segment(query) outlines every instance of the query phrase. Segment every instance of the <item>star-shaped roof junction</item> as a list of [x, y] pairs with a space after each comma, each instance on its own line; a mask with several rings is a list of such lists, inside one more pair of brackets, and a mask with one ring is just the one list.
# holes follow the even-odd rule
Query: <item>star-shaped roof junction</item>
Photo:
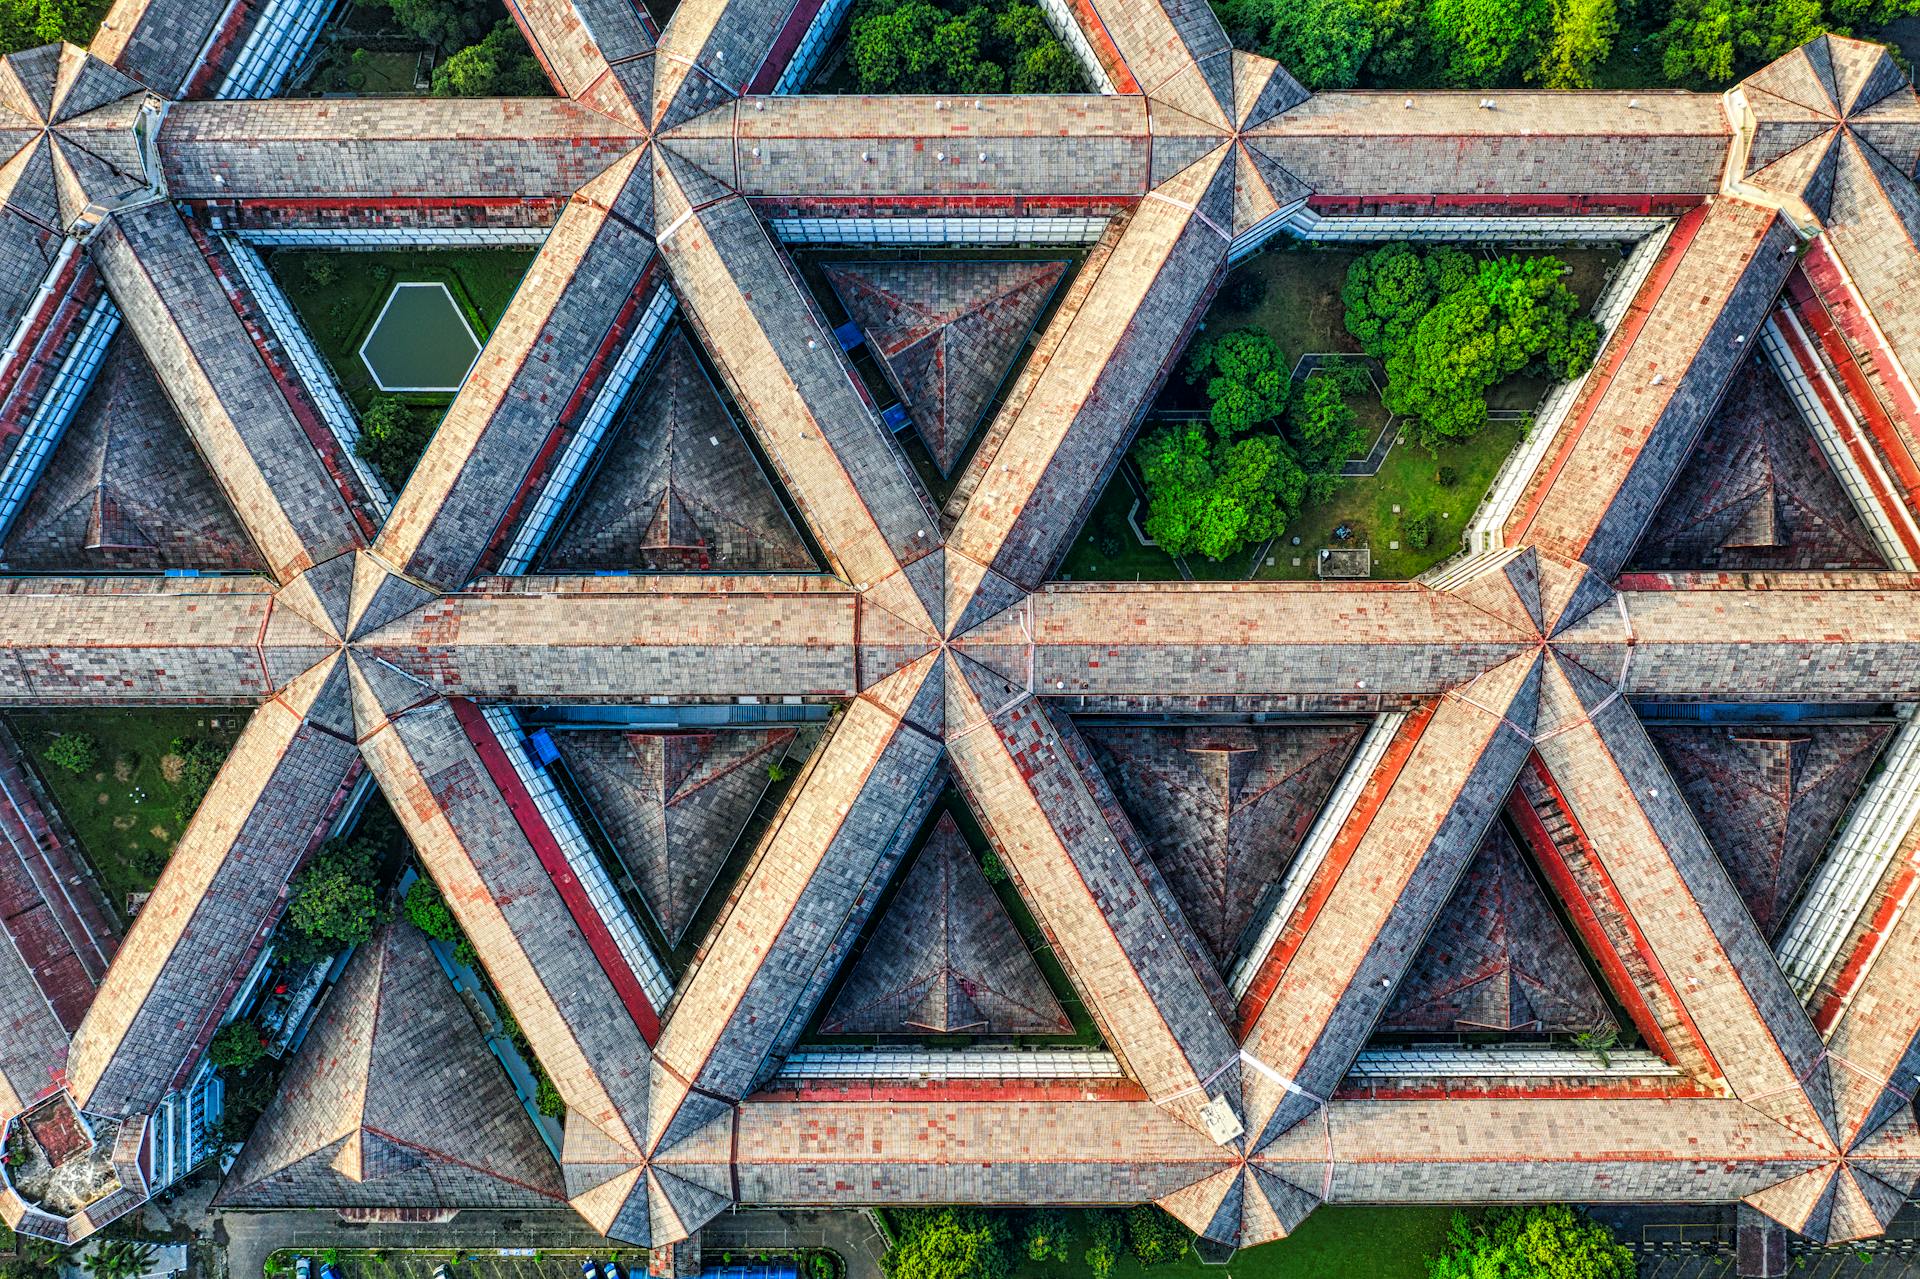
[[[1920, 854], [1911, 805], [1920, 740], [1890, 708], [1920, 701], [1919, 101], [1882, 50], [1825, 36], [1727, 93], [1307, 93], [1276, 63], [1232, 49], [1203, 0], [1079, 4], [1067, 36], [1100, 92], [1045, 98], [796, 96], [838, 6], [684, 0], [663, 30], [625, 0], [518, 0], [513, 10], [562, 96], [549, 100], [269, 100], [272, 43], [217, 0], [121, 0], [92, 48], [30, 50], [0, 63], [5, 174], [0, 539], [47, 575], [0, 580], [0, 699], [13, 706], [244, 704], [258, 709], [109, 968], [72, 946], [79, 922], [0, 947], [0, 987], [24, 1030], [0, 1051], [0, 1113], [56, 1090], [134, 1135], [193, 1070], [272, 929], [289, 878], [372, 776], [567, 1106], [555, 1184], [518, 1127], [455, 1171], [418, 1101], [447, 1077], [404, 1069], [420, 956], [397, 926], [359, 957], [324, 1012], [340, 1055], [296, 1062], [235, 1193], [444, 1209], [557, 1193], [617, 1240], [668, 1246], [732, 1204], [1157, 1202], [1223, 1246], [1280, 1237], [1323, 1202], [1741, 1200], [1820, 1240], [1877, 1234], [1920, 1174], [1911, 1092], [1920, 1073], [1920, 920], [1903, 909]], [[1232, 263], [1277, 233], [1316, 239], [1636, 239], [1600, 310], [1608, 335], [1591, 373], [1553, 394], [1473, 521], [1465, 554], [1413, 583], [1067, 583], [1051, 577]], [[356, 426], [254, 246], [540, 242], [540, 253], [406, 485], [394, 494], [352, 455]], [[928, 441], [955, 470], [943, 501], [923, 484], [854, 366], [793, 248], [1014, 245], [1073, 260], [977, 439]], [[1641, 719], [1873, 722], [1879, 762], [1825, 851], [1717, 847]], [[112, 420], [83, 405], [78, 462], [59, 439], [112, 343], [132, 340], [202, 463], [258, 560], [187, 564], [227, 526], [204, 485], [135, 511]], [[849, 1055], [808, 1036], [820, 1013], [895, 974], [929, 989], [907, 1020], [971, 1026], [1012, 989], [1029, 1013], [1084, 1007], [1083, 1041]], [[1628, 1048], [1410, 1046], [1371, 1036], [1409, 1017], [1474, 1021], [1516, 1024], [1546, 1008], [1628, 1029]], [[1741, 467], [1687, 464], [1730, 385], [1774, 377], [1810, 433], [1753, 445]], [[669, 737], [693, 725], [819, 731], [778, 804], [727, 788], [726, 751]], [[989, 902], [959, 847], [917, 851], [952, 784], [1009, 878]], [[86, 1220], [60, 1221], [9, 1189], [0, 1210], [33, 1233], [79, 1234], [140, 1200], [137, 1185]], [[528, 752], [518, 714], [559, 707], [565, 791]], [[647, 739], [584, 754], [561, 730], [590, 711]], [[904, 896], [941, 912], [942, 953], [875, 911]], [[635, 853], [642, 921], [594, 854], [596, 839]], [[1777, 936], [1756, 925], [1744, 863], [1805, 883], [1767, 898]], [[93, 576], [138, 550], [140, 568], [254, 567], [228, 576]], [[712, 846], [746, 827], [755, 843], [722, 896]], [[23, 863], [22, 910], [72, 913]], [[1486, 968], [1508, 994], [1426, 999]], [[1058, 961], [1042, 992], [1006, 929]], [[1184, 760], [1160, 736], [1200, 725], [1221, 733]], [[317, 1119], [313, 1099], [345, 1088], [358, 1110]], [[972, 428], [950, 378], [940, 431]], [[674, 394], [627, 402], [668, 366]], [[1853, 519], [1796, 495], [1843, 492]], [[32, 830], [30, 796], [0, 812]]]

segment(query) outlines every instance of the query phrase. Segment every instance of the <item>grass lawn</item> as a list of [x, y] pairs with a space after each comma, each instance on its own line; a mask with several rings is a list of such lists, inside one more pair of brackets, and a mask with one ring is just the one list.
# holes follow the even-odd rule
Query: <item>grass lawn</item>
[[[124, 911], [128, 893], [151, 891], [182, 830], [174, 811], [178, 790], [166, 777], [178, 768], [177, 758], [169, 765], [170, 745], [177, 738], [197, 738], [230, 750], [250, 712], [240, 708], [146, 709], [130, 710], [73, 710], [16, 712], [8, 717], [11, 725], [83, 849], [115, 911]], [[58, 734], [79, 731], [93, 736], [99, 748], [96, 770], [78, 775], [48, 763], [44, 753]]]
[[1061, 580], [1095, 581], [1178, 580], [1180, 573], [1172, 558], [1158, 548], [1142, 544], [1129, 528], [1121, 535], [1122, 553], [1116, 556], [1103, 555], [1098, 546], [1098, 531], [1104, 521], [1115, 515], [1123, 519], [1134, 500], [1134, 493], [1123, 474], [1116, 472], [1066, 556], [1057, 575]]
[[[1129, 1253], [1124, 1253], [1114, 1271], [1118, 1279], [1426, 1279], [1426, 1257], [1441, 1247], [1452, 1210], [1443, 1208], [1350, 1206], [1318, 1208], [1290, 1237], [1236, 1253], [1228, 1266], [1203, 1266], [1191, 1251], [1174, 1263], [1144, 1269]], [[1080, 1279], [1089, 1272], [1080, 1259], [1085, 1231], [1082, 1227], [1069, 1264], [1027, 1262], [1023, 1257], [1012, 1273], [1020, 1279]]]
[[[267, 258], [268, 267], [289, 298], [312, 339], [329, 362], [346, 396], [363, 412], [378, 392], [357, 351], [395, 284], [412, 281], [439, 281], [447, 284], [483, 343], [499, 320], [535, 256], [532, 251], [515, 249], [371, 251], [280, 249]], [[444, 407], [451, 395], [405, 395], [408, 403]]]
[[[1301, 580], [1314, 579], [1316, 551], [1335, 544], [1331, 532], [1344, 522], [1356, 529], [1350, 546], [1371, 546], [1373, 579], [1404, 581], [1457, 552], [1466, 523], [1480, 503], [1504, 459], [1521, 438], [1520, 423], [1513, 421], [1491, 421], [1474, 440], [1429, 454], [1411, 441], [1395, 444], [1376, 476], [1342, 480], [1329, 501], [1302, 509], [1268, 553], [1275, 564], [1259, 568], [1258, 577]], [[1421, 512], [1433, 515], [1433, 539], [1423, 551], [1409, 547], [1400, 532], [1401, 520]], [[1438, 467], [1451, 465], [1459, 476], [1453, 487], [1441, 488], [1432, 481]], [[1395, 539], [1403, 543], [1397, 551], [1389, 546]], [[1290, 543], [1296, 535], [1302, 540], [1297, 548]]]

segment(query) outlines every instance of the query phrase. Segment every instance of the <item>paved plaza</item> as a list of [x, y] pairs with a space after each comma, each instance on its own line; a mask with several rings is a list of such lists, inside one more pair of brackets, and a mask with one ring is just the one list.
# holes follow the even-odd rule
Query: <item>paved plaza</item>
[[[1045, 6], [1097, 93], [897, 98], [800, 94], [845, 8], [822, 0], [683, 0], [663, 27], [628, 0], [510, 0], [557, 96], [535, 100], [274, 97], [326, 15], [313, 0], [118, 0], [89, 49], [55, 44], [1, 58], [0, 708], [247, 707], [241, 737], [130, 927], [103, 921], [62, 831], [1, 740], [0, 1110], [32, 1171], [0, 1183], [0, 1218], [22, 1233], [73, 1244], [158, 1198], [221, 1151], [227, 1085], [208, 1057], [221, 1026], [272, 1003], [285, 1067], [216, 1195], [234, 1266], [323, 1223], [394, 1239], [452, 1213], [647, 1254], [653, 1274], [685, 1275], [731, 1249], [748, 1216], [789, 1243], [835, 1238], [871, 1261], [866, 1205], [1159, 1205], [1219, 1250], [1281, 1239], [1323, 1205], [1567, 1202], [1724, 1218], [1736, 1203], [1791, 1233], [1808, 1274], [1870, 1273], [1920, 1176], [1920, 912], [1920, 192], [1920, 96], [1883, 47], [1824, 35], [1721, 93], [1309, 92], [1274, 61], [1233, 49], [1204, 0], [1083, 0]], [[1056, 573], [1235, 262], [1282, 242], [1624, 246], [1594, 313], [1604, 337], [1592, 370], [1547, 392], [1452, 557], [1415, 581], [1060, 582]], [[264, 262], [273, 250], [538, 245], [538, 255], [398, 491], [357, 454], [357, 415]], [[379, 792], [468, 946], [393, 921], [303, 991], [274, 962], [291, 878]], [[1725, 1255], [1649, 1256], [1653, 1274], [1705, 1273]]]

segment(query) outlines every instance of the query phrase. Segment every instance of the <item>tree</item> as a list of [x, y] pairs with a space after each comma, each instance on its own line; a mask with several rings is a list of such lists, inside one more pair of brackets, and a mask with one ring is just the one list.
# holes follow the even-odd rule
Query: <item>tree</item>
[[1007, 1225], [1003, 1219], [972, 1208], [945, 1208], [934, 1210], [900, 1212], [900, 1241], [882, 1262], [890, 1279], [1004, 1279], [1011, 1269], [1006, 1249]]
[[1342, 292], [1346, 327], [1367, 354], [1383, 360], [1410, 336], [1416, 323], [1440, 298], [1467, 284], [1474, 275], [1474, 260], [1466, 252], [1448, 245], [1424, 251], [1401, 241], [1361, 256], [1351, 265]]
[[498, 10], [476, 0], [372, 0], [388, 7], [399, 24], [423, 42], [443, 49], [458, 50], [479, 42], [494, 24]]
[[200, 738], [174, 738], [169, 747], [170, 753], [180, 760], [178, 779], [172, 783], [175, 789], [174, 815], [182, 827], [189, 822], [215, 780], [227, 754], [227, 747]]
[[90, 43], [108, 6], [107, 0], [0, 0], [0, 54], [15, 52], [64, 39], [83, 47]]
[[1171, 555], [1197, 553], [1218, 561], [1248, 544], [1279, 535], [1298, 508], [1305, 488], [1305, 474], [1289, 447], [1276, 434], [1260, 433], [1236, 440], [1213, 435], [1196, 423], [1161, 426], [1142, 445], [1136, 457], [1147, 485], [1150, 511], [1145, 527], [1148, 535]]
[[1054, 34], [1041, 8], [1024, 0], [985, 0], [960, 6], [958, 13], [926, 0], [864, 0], [849, 23], [848, 62], [862, 92], [995, 93], [1008, 89], [1022, 93], [1078, 92], [1090, 87], [1079, 61]]
[[[1834, 25], [1818, 0], [1679, 0], [1658, 39], [1662, 49], [1662, 71], [1674, 84], [1718, 86], [1784, 54]], [[1859, 6], [1879, 12], [1914, 12], [1913, 0]]]
[[240, 1074], [248, 1072], [266, 1056], [266, 1049], [258, 1029], [246, 1020], [236, 1020], [223, 1027], [213, 1038], [209, 1047], [209, 1060], [224, 1073], [230, 1072]]
[[1553, 14], [1551, 37], [1541, 57], [1536, 77], [1548, 88], [1565, 90], [1586, 88], [1592, 85], [1591, 68], [1607, 58], [1619, 28], [1618, 0], [1551, 0]]
[[1089, 1228], [1089, 1241], [1084, 1257], [1092, 1279], [1110, 1279], [1118, 1262], [1123, 1239], [1123, 1226], [1118, 1214], [1110, 1211], [1097, 1210], [1090, 1215]]
[[1443, 1253], [1429, 1260], [1429, 1279], [1632, 1279], [1636, 1271], [1633, 1255], [1608, 1229], [1562, 1204], [1493, 1211], [1475, 1222], [1458, 1212], [1454, 1214]]
[[1190, 349], [1186, 375], [1189, 383], [1204, 381], [1211, 406], [1211, 421], [1223, 434], [1276, 419], [1285, 408], [1290, 389], [1290, 370], [1286, 356], [1270, 335], [1258, 329], [1244, 328], [1217, 335], [1203, 335]]
[[98, 752], [96, 740], [90, 735], [83, 732], [68, 732], [56, 736], [46, 750], [46, 758], [48, 762], [71, 773], [80, 774], [92, 770], [97, 760]]
[[314, 959], [369, 940], [382, 915], [376, 887], [380, 855], [377, 845], [342, 837], [325, 842], [309, 863], [293, 880], [286, 918], [294, 935], [283, 942], [283, 950], [291, 959]]
[[1067, 1262], [1073, 1239], [1071, 1227], [1064, 1213], [1054, 1208], [1043, 1208], [1034, 1212], [1027, 1222], [1025, 1234], [1025, 1254], [1029, 1260], [1040, 1262], [1050, 1261], [1063, 1264]]
[[131, 1279], [145, 1273], [153, 1263], [155, 1252], [150, 1244], [120, 1239], [110, 1239], [100, 1243], [83, 1261], [83, 1271], [100, 1279]]
[[1541, 34], [1551, 27], [1551, 0], [1431, 0], [1427, 10], [1428, 36], [1442, 83], [1464, 88], [1515, 81], [1538, 61], [1537, 47]]
[[392, 396], [377, 396], [363, 416], [356, 451], [360, 456], [372, 462], [391, 487], [397, 490], [402, 486], [430, 442], [435, 425], [426, 417]]
[[1130, 1209], [1127, 1215], [1127, 1229], [1131, 1249], [1142, 1266], [1150, 1266], [1174, 1262], [1185, 1254], [1193, 1236], [1184, 1226], [1155, 1205], [1143, 1204]]
[[1360, 453], [1366, 443], [1358, 427], [1356, 412], [1347, 402], [1341, 381], [1333, 375], [1317, 372], [1307, 378], [1301, 393], [1289, 408], [1288, 419], [1289, 435], [1306, 463], [1316, 468], [1335, 467]]
[[479, 42], [457, 51], [438, 65], [432, 75], [432, 95], [438, 97], [523, 97], [544, 95], [549, 88], [545, 75], [512, 22], [502, 20]]
[[423, 875], [416, 879], [404, 897], [403, 914], [414, 926], [431, 939], [444, 942], [456, 942], [462, 939], [464, 934], [435, 884]]
[[1378, 24], [1362, 0], [1229, 0], [1221, 6], [1223, 22], [1242, 47], [1251, 47], [1279, 61], [1305, 86], [1315, 91], [1348, 89], [1358, 84], [1364, 64], [1373, 50]]

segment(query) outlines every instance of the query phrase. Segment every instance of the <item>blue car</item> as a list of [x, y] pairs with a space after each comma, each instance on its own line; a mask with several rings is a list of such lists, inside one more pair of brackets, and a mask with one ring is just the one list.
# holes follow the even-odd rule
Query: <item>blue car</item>
[[589, 1259], [581, 1261], [581, 1268], [583, 1279], [604, 1279], [600, 1269], [595, 1261]]
[[320, 1279], [341, 1279], [340, 1273], [332, 1263], [323, 1263], [320, 1269]]

